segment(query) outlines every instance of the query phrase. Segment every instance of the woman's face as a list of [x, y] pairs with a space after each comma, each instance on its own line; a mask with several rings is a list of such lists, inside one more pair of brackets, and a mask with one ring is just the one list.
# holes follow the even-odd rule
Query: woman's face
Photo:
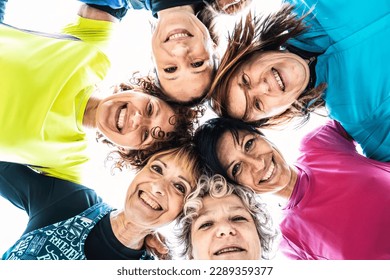
[[224, 133], [217, 143], [217, 156], [222, 166], [228, 175], [229, 178], [240, 184], [251, 188], [258, 193], [266, 193], [279, 191], [289, 185], [293, 175], [289, 166], [275, 147], [263, 137], [256, 133], [252, 133], [244, 130], [240, 130], [237, 138], [229, 131]]
[[98, 129], [112, 142], [119, 146], [131, 149], [143, 149], [148, 147], [156, 140], [153, 135], [154, 130], [157, 126], [157, 131], [170, 132], [174, 131], [174, 126], [168, 121], [174, 114], [173, 110], [168, 104], [156, 97], [143, 93], [129, 90], [109, 96], [101, 101], [98, 106], [96, 120]]
[[240, 67], [236, 71], [229, 82], [226, 100], [227, 113], [232, 117], [246, 121], [254, 121], [278, 115], [286, 111], [305, 89], [308, 84], [310, 76], [310, 71], [307, 62], [297, 55], [288, 52], [276, 51], [266, 51], [254, 56]]
[[191, 242], [193, 249], [193, 258], [200, 260], [257, 260], [261, 258], [261, 248], [260, 239], [252, 217], [246, 209], [237, 195], [230, 195], [222, 198], [212, 198], [208, 196], [203, 199], [203, 207], [200, 211], [198, 217], [193, 223], [191, 227]]
[[125, 203], [125, 216], [134, 223], [142, 227], [153, 230], [172, 222], [182, 211], [185, 196], [188, 195], [196, 184], [196, 180], [190, 169], [183, 167], [183, 162], [168, 155], [153, 157], [142, 170], [137, 173], [128, 190]]
[[175, 101], [182, 102], [188, 102], [195, 98], [201, 97], [209, 87], [211, 83], [211, 79], [214, 63], [212, 58], [214, 50], [213, 43], [207, 29], [199, 19], [194, 15], [188, 12], [173, 12], [159, 19], [155, 30], [152, 36], [152, 45], [153, 57], [159, 81], [163, 90], [168, 97]]

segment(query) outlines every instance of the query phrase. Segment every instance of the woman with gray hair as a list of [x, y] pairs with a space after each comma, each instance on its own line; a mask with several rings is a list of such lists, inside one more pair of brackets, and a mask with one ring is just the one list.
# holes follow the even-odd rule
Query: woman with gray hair
[[210, 177], [203, 175], [199, 179], [197, 188], [194, 192], [190, 194], [184, 206], [184, 211], [178, 221], [178, 229], [177, 236], [179, 243], [184, 247], [181, 256], [190, 259], [206, 259], [211, 260], [234, 259], [252, 260], [259, 259], [268, 259], [272, 250], [272, 245], [277, 234], [276, 230], [272, 228], [272, 220], [266, 208], [266, 205], [258, 200], [255, 193], [251, 189], [244, 187], [228, 183], [223, 176], [217, 174]]

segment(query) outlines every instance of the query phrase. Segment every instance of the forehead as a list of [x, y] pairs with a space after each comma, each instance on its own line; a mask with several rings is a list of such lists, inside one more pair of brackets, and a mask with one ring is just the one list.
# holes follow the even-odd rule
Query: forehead
[[238, 211], [247, 211], [243, 203], [240, 198], [236, 195], [235, 194], [231, 194], [218, 198], [207, 196], [203, 198], [203, 207], [200, 209], [198, 217], [206, 215], [214, 215], [218, 213], [220, 214], [223, 213], [227, 214]]
[[148, 163], [149, 164], [154, 160], [158, 160], [166, 164], [167, 169], [169, 169], [179, 175], [184, 177], [184, 178], [190, 182], [195, 181], [194, 174], [192, 171], [193, 169], [189, 156], [185, 153], [168, 153], [170, 154], [155, 155], [157, 156], [151, 158]]

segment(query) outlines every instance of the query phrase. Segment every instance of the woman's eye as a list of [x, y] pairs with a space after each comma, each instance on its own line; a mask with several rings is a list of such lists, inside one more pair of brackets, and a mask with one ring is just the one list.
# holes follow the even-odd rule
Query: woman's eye
[[254, 140], [255, 139], [251, 139], [247, 141], [244, 146], [245, 151], [249, 151], [253, 144]]
[[177, 69], [177, 67], [175, 66], [171, 67], [169, 67], [162, 69], [165, 71], [163, 72], [170, 73], [174, 73]]
[[184, 194], [186, 193], [186, 189], [185, 186], [179, 183], [175, 183], [174, 186], [177, 190], [179, 190], [180, 193]]
[[156, 165], [152, 165], [151, 168], [156, 172], [162, 175], [163, 174], [162, 169], [160, 166]]
[[262, 108], [261, 103], [257, 98], [255, 101], [255, 108], [260, 111], [262, 111]]
[[149, 117], [153, 115], [153, 110], [154, 108], [152, 102], [149, 102], [147, 106], [147, 116], [149, 116]]
[[202, 223], [199, 227], [198, 229], [206, 229], [212, 226], [213, 223], [211, 222], [204, 222], [206, 223]]
[[236, 175], [240, 169], [240, 166], [242, 166], [238, 163], [234, 165], [232, 169], [232, 177], [235, 178], [236, 176]]
[[236, 216], [231, 219], [233, 221], [247, 221], [247, 219], [245, 217], [241, 216]]
[[200, 61], [192, 63], [191, 62], [191, 66], [194, 68], [198, 68], [201, 67], [204, 63], [204, 61]]
[[143, 134], [142, 140], [143, 142], [146, 141], [149, 135], [149, 131], [147, 130], [145, 130]]
[[248, 75], [244, 74], [242, 76], [242, 82], [244, 85], [249, 87], [250, 85], [250, 80]]

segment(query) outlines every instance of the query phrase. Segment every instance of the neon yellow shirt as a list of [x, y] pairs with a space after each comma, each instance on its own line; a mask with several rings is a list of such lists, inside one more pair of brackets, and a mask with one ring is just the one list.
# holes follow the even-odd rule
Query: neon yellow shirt
[[[87, 138], [82, 126], [82, 121], [87, 102], [94, 90], [95, 85], [105, 77], [110, 66], [110, 62], [105, 52], [114, 24], [110, 22], [92, 20], [78, 17], [75, 23], [65, 27], [64, 32], [68, 38], [54, 38], [47, 35], [27, 32], [0, 24], [0, 160], [16, 162], [29, 165], [48, 175], [79, 183], [81, 183], [82, 165], [89, 160], [87, 152]], [[70, 39], [74, 36], [81, 40]]]

